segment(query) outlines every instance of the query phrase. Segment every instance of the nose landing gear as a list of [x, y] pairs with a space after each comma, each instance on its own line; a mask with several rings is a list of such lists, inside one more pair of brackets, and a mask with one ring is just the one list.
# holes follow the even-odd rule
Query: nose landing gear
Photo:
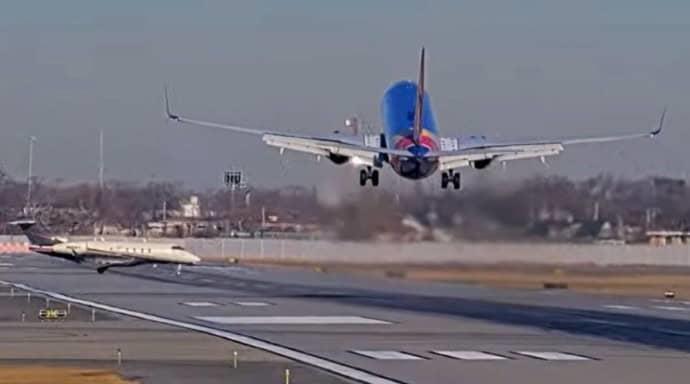
[[452, 183], [454, 190], [461, 190], [461, 175], [459, 172], [455, 172], [451, 169], [442, 173], [441, 178], [441, 185], [442, 189], [447, 189], [449, 184]]
[[373, 169], [370, 165], [365, 169], [361, 169], [359, 178], [360, 186], [366, 186], [367, 180], [371, 180], [372, 186], [376, 187], [379, 183], [379, 170]]

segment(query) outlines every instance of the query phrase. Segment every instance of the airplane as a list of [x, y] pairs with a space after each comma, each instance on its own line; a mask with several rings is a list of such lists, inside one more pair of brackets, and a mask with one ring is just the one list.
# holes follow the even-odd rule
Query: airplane
[[346, 135], [337, 131], [328, 136], [298, 135], [193, 119], [172, 113], [166, 86], [164, 90], [166, 119], [185, 124], [223, 129], [235, 132], [260, 136], [265, 144], [279, 148], [281, 156], [286, 149], [315, 155], [318, 161], [322, 156], [339, 165], [350, 163], [360, 168], [359, 183], [364, 187], [370, 179], [372, 186], [379, 186], [379, 170], [387, 163], [392, 167], [393, 171], [404, 178], [417, 180], [429, 177], [437, 171], [441, 171], [441, 187], [446, 190], [451, 184], [455, 190], [461, 189], [460, 168], [469, 167], [476, 169], [484, 169], [495, 163], [504, 164], [511, 160], [538, 158], [545, 164], [547, 156], [553, 156], [562, 152], [567, 145], [608, 142], [644, 138], [654, 138], [661, 132], [666, 111], [665, 107], [656, 128], [650, 132], [611, 136], [529, 141], [500, 142], [490, 141], [483, 136], [472, 136], [467, 138], [441, 137], [432, 108], [429, 94], [425, 89], [425, 51], [422, 47], [417, 83], [405, 80], [396, 82], [385, 91], [381, 103], [383, 130], [380, 134]]
[[35, 220], [20, 220], [9, 223], [19, 227], [23, 232], [30, 242], [29, 249], [34, 252], [68, 260], [79, 264], [90, 261], [98, 265], [96, 270], [100, 274], [113, 267], [131, 267], [146, 264], [177, 264], [177, 274], [180, 274], [182, 265], [192, 265], [200, 263], [200, 258], [178, 245], [163, 243], [111, 241], [71, 241], [67, 239], [49, 235], [39, 228]]

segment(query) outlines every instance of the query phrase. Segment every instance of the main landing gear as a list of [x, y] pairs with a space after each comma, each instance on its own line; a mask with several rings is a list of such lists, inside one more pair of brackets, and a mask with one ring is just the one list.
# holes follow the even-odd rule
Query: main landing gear
[[452, 183], [454, 189], [457, 190], [461, 189], [461, 174], [452, 170], [442, 172], [441, 183], [442, 189], [447, 189], [449, 184]]
[[361, 169], [359, 178], [360, 186], [366, 186], [367, 180], [371, 180], [372, 186], [376, 187], [379, 183], [379, 170], [373, 169], [370, 165], [365, 169]]

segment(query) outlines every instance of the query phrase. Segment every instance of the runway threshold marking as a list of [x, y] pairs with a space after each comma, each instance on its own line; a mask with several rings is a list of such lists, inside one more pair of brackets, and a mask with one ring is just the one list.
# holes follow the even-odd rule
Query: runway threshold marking
[[183, 302], [182, 304], [187, 306], [196, 307], [214, 307], [219, 305], [219, 304], [211, 302], [199, 301], [197, 302]]
[[680, 312], [684, 311], [688, 311], [688, 308], [675, 306], [653, 306], [653, 308], [661, 310], [674, 311]]
[[253, 301], [239, 301], [231, 303], [238, 306], [251, 307], [260, 307], [271, 306], [272, 304], [267, 302]]
[[390, 322], [376, 319], [357, 316], [195, 316], [196, 319], [219, 324], [231, 325], [274, 325], [278, 324], [299, 325], [377, 325], [390, 324]]
[[35, 288], [24, 284], [5, 281], [0, 280], [0, 284], [14, 286], [15, 288], [58, 300], [72, 303], [131, 317], [203, 333], [262, 350], [284, 357], [288, 359], [321, 369], [349, 379], [368, 384], [401, 384], [401, 382], [333, 361], [266, 341], [243, 335], [191, 323], [183, 322], [167, 318], [135, 311], [92, 301], [85, 300], [55, 292]]
[[353, 350], [349, 352], [377, 360], [425, 360], [422, 357], [399, 351], [387, 350]]
[[562, 352], [542, 351], [515, 351], [514, 353], [525, 356], [530, 357], [541, 360], [554, 361], [586, 361], [595, 360], [592, 358], [580, 355]]
[[506, 360], [510, 360], [507, 357], [499, 355], [481, 351], [457, 351], [447, 350], [445, 351], [442, 350], [438, 351], [432, 351], [432, 353], [443, 356], [459, 360], [487, 361]]
[[637, 310], [640, 308], [633, 306], [609, 304], [611, 305], [604, 305], [603, 307], [608, 309], [623, 310]]

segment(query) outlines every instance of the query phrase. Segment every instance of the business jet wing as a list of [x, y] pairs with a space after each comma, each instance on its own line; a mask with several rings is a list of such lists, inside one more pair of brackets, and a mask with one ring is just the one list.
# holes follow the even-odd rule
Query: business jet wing
[[429, 152], [424, 156], [438, 158], [441, 170], [445, 170], [469, 166], [478, 162], [502, 162], [521, 159], [536, 158], [558, 155], [569, 145], [594, 143], [601, 143], [646, 138], [653, 138], [661, 133], [667, 109], [664, 109], [654, 130], [643, 133], [613, 136], [591, 137], [520, 142], [490, 142], [483, 140], [474, 140], [464, 143], [460, 140], [445, 138], [441, 139], [441, 151]]
[[285, 133], [206, 121], [189, 118], [172, 113], [169, 104], [166, 89], [165, 100], [166, 117], [170, 120], [185, 124], [219, 129], [262, 137], [262, 141], [266, 144], [284, 150], [289, 150], [327, 157], [332, 155], [350, 158], [357, 158], [360, 164], [373, 165], [380, 154], [398, 156], [411, 156], [410, 151], [385, 148], [380, 145], [380, 141], [368, 142], [366, 136], [362, 135], [356, 136], [352, 135], [335, 134], [327, 136], [316, 136]]

